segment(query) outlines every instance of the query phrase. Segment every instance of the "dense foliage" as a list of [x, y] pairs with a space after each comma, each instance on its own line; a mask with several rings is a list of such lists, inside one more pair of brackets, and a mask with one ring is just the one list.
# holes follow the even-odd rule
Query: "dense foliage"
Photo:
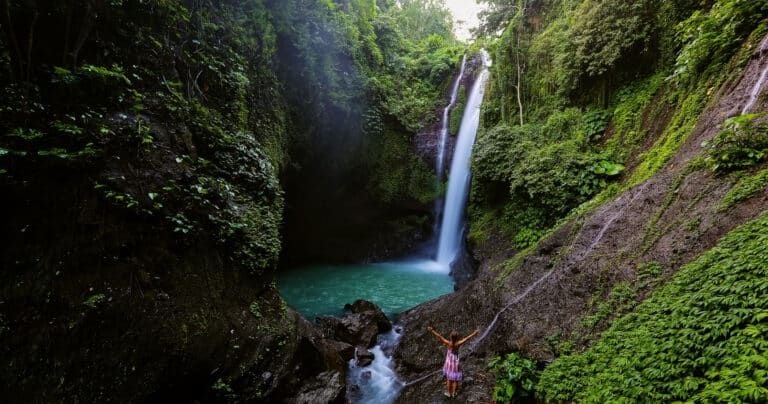
[[743, 169], [757, 164], [765, 159], [768, 153], [768, 125], [764, 122], [755, 122], [757, 116], [748, 114], [728, 119], [724, 124], [723, 130], [710, 142], [703, 144], [708, 150], [707, 162], [715, 172], [725, 172], [738, 169]]
[[683, 267], [672, 281], [657, 291], [632, 313], [615, 322], [594, 346], [585, 352], [560, 358], [545, 370], [537, 388], [545, 400], [586, 402], [639, 401], [670, 402], [685, 400], [696, 402], [763, 402], [768, 400], [768, 325], [767, 274], [765, 263], [768, 257], [768, 217], [764, 216], [728, 234], [719, 245], [692, 263]]
[[[631, 2], [607, 0], [554, 1], [542, 0], [489, 0], [483, 32], [503, 31], [495, 45], [493, 78], [489, 86], [489, 100], [483, 108], [483, 129], [478, 135], [471, 209], [471, 236], [481, 239], [488, 236], [488, 227], [480, 223], [492, 223], [524, 249], [579, 206], [593, 199], [605, 201], [623, 187], [635, 185], [650, 177], [668, 162], [694, 129], [699, 116], [717, 86], [729, 77], [722, 70], [738, 74], [750, 52], [761, 42], [766, 26], [760, 23], [768, 12], [768, 1], [721, 0], [706, 4], [690, 1], [668, 2], [649, 0]], [[712, 158], [729, 157], [736, 152], [730, 147], [745, 147], [735, 138], [741, 129], [727, 129], [713, 145]], [[743, 152], [759, 160], [761, 145]], [[689, 80], [687, 74], [696, 74], [696, 80]], [[619, 181], [624, 186], [610, 186]]]
[[264, 18], [268, 10], [259, 2], [222, 2], [216, 6], [189, 7], [177, 2], [67, 2], [5, 2], [5, 11], [13, 23], [3, 24], [7, 58], [3, 67], [0, 130], [4, 181], [16, 188], [34, 190], [50, 171], [91, 180], [90, 186], [109, 203], [148, 221], [160, 221], [177, 233], [180, 242], [196, 240], [203, 229], [228, 250], [232, 264], [256, 272], [274, 266], [280, 248], [279, 231], [284, 201], [276, 173], [283, 161], [287, 133], [282, 99], [278, 96], [279, 85], [271, 67], [275, 47], [272, 24]]
[[492, 396], [496, 403], [504, 403], [517, 402], [522, 399], [534, 397], [534, 388], [538, 380], [538, 371], [534, 362], [513, 352], [503, 357], [499, 356], [492, 358], [489, 362], [488, 367], [496, 380], [496, 384]]
[[[152, 163], [174, 173], [154, 178], [138, 171], [135, 178], [121, 174], [95, 174], [92, 185], [107, 201], [151, 220], [162, 218], [184, 239], [194, 239], [205, 229], [234, 252], [228, 255], [254, 270], [273, 265], [279, 250], [284, 188], [290, 205], [314, 200], [314, 206], [331, 207], [327, 217], [340, 221], [333, 211], [340, 201], [358, 198], [380, 202], [386, 207], [425, 203], [434, 196], [431, 169], [407, 148], [413, 133], [433, 117], [447, 81], [456, 68], [464, 48], [453, 38], [451, 16], [440, 1], [413, 0], [398, 6], [393, 1], [259, 0], [214, 2], [149, 1], [73, 2], [5, 2], [0, 64], [2, 70], [0, 176], [22, 185], [34, 172], [26, 167], [63, 166], [73, 170], [127, 164], [140, 168]], [[338, 215], [349, 214], [341, 206]]]

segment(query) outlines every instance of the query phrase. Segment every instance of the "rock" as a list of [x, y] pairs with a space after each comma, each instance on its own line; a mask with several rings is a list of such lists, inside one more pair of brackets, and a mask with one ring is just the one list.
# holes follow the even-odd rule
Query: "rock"
[[367, 349], [362, 347], [356, 347], [356, 366], [361, 367], [365, 367], [370, 365], [375, 359], [375, 355]]
[[343, 318], [341, 322], [342, 327], [337, 334], [338, 339], [351, 344], [365, 346], [366, 348], [374, 346], [376, 343], [378, 334], [381, 332], [374, 317], [365, 313], [349, 315]]
[[350, 304], [346, 304], [343, 309], [350, 311], [354, 313], [361, 313], [367, 311], [376, 311], [381, 309], [373, 303], [365, 300], [360, 299]]
[[333, 339], [347, 343], [356, 346], [362, 346], [369, 348], [376, 344], [378, 334], [386, 332], [392, 329], [392, 325], [390, 321], [379, 307], [372, 303], [360, 300], [344, 307], [351, 312], [340, 319], [335, 317], [325, 316], [317, 318], [317, 322], [322, 331], [325, 338]]
[[335, 403], [343, 403], [346, 384], [343, 376], [340, 372], [334, 371], [327, 371], [319, 374], [302, 386], [299, 391], [295, 399], [287, 401], [296, 404]]
[[344, 373], [348, 366], [349, 361], [354, 358], [355, 350], [353, 346], [344, 342], [328, 339], [319, 339], [313, 343], [313, 345], [321, 355], [326, 368], [338, 371]]
[[371, 317], [375, 320], [380, 333], [389, 331], [392, 327], [392, 323], [378, 306], [371, 302], [363, 300], [358, 300], [350, 304], [345, 305], [345, 310], [348, 310], [355, 314], [365, 315]]

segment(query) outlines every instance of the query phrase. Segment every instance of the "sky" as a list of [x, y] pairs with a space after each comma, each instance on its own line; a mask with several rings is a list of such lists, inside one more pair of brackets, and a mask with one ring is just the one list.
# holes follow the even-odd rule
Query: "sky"
[[464, 25], [456, 25], [456, 32], [458, 39], [465, 40], [470, 38], [469, 30], [472, 28], [476, 28], [479, 24], [479, 20], [477, 15], [483, 8], [483, 6], [477, 4], [475, 0], [445, 0], [446, 5], [452, 12], [456, 21], [464, 21]]

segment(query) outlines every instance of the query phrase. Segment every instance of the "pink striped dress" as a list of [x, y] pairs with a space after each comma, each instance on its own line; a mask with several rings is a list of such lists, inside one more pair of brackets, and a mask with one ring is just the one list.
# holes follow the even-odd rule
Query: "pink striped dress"
[[445, 362], [443, 368], [443, 372], [446, 377], [448, 381], [455, 381], [457, 382], [462, 380], [462, 373], [460, 370], [460, 362], [458, 352], [448, 349], [446, 355]]

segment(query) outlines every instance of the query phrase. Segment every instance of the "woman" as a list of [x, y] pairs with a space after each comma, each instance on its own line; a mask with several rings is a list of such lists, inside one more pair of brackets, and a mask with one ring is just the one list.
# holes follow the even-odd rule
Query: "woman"
[[459, 383], [462, 379], [462, 373], [460, 370], [460, 363], [458, 350], [460, 346], [479, 333], [479, 329], [459, 341], [457, 331], [452, 331], [450, 335], [450, 340], [445, 338], [434, 330], [430, 325], [427, 329], [434, 335], [448, 348], [443, 368], [443, 372], [446, 377], [446, 396], [456, 398]]

